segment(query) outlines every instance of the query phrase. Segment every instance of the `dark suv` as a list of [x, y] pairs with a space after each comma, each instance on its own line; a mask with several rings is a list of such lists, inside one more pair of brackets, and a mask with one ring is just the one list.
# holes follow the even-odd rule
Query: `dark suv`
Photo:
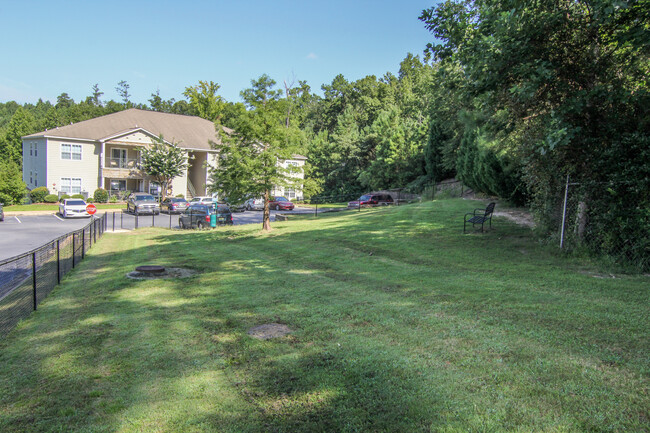
[[228, 206], [221, 204], [216, 204], [212, 205], [208, 204], [195, 204], [188, 207], [186, 211], [179, 216], [179, 225], [181, 229], [188, 228], [205, 228], [210, 227], [211, 221], [211, 215], [216, 213], [217, 225], [232, 225], [233, 223], [232, 214]]
[[392, 196], [388, 194], [364, 194], [357, 200], [348, 202], [348, 207], [353, 208], [384, 205], [389, 205], [394, 203]]

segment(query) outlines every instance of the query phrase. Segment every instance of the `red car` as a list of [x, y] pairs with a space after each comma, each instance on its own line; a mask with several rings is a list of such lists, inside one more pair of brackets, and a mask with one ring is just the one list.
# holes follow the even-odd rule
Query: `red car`
[[279, 196], [270, 197], [269, 206], [270, 209], [281, 210], [293, 210], [295, 205], [285, 197]]
[[357, 200], [348, 202], [348, 208], [371, 207], [371, 206], [388, 205], [393, 204], [394, 201], [391, 195], [387, 194], [364, 194]]

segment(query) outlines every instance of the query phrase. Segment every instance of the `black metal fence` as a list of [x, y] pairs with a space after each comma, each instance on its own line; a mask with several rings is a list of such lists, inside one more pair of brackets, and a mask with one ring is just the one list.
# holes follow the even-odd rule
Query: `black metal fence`
[[63, 276], [76, 266], [85, 256], [85, 254], [101, 237], [107, 228], [107, 214], [95, 218], [83, 228], [60, 237], [32, 251], [4, 260], [0, 261], [0, 336], [4, 336], [14, 328], [20, 320], [30, 315], [61, 280]]

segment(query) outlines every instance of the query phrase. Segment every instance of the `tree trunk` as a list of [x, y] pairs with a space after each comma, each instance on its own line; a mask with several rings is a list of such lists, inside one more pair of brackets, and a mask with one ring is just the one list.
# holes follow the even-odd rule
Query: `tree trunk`
[[264, 194], [264, 200], [263, 221], [263, 230], [265, 231], [269, 231], [271, 230], [270, 221], [270, 216], [269, 199], [270, 193], [271, 192], [267, 191]]
[[576, 218], [576, 232], [578, 241], [582, 243], [584, 240], [584, 235], [587, 222], [587, 205], [586, 201], [579, 201]]

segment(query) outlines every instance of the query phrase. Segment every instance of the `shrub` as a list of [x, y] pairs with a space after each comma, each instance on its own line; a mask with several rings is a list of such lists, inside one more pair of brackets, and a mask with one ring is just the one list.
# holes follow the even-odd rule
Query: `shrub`
[[182, 194], [178, 194], [174, 197], [180, 198], [184, 198], [184, 195]]
[[110, 196], [109, 201], [111, 203], [117, 203], [117, 197], [113, 195], [114, 196]]
[[35, 203], [40, 203], [44, 202], [45, 197], [50, 194], [49, 190], [45, 187], [37, 187], [30, 191], [30, 197], [32, 202]]
[[108, 196], [109, 196], [108, 192], [104, 189], [103, 188], [99, 188], [94, 191], [93, 197], [94, 201], [94, 202], [101, 203], [106, 203], [108, 200]]
[[59, 200], [58, 196], [55, 194], [49, 194], [45, 196], [43, 200], [46, 203], [57, 203]]
[[70, 198], [79, 199], [85, 199], [85, 197], [81, 194], [75, 194], [70, 197]]
[[63, 201], [63, 200], [71, 198], [70, 196], [66, 194], [62, 194], [59, 198], [59, 201]]

